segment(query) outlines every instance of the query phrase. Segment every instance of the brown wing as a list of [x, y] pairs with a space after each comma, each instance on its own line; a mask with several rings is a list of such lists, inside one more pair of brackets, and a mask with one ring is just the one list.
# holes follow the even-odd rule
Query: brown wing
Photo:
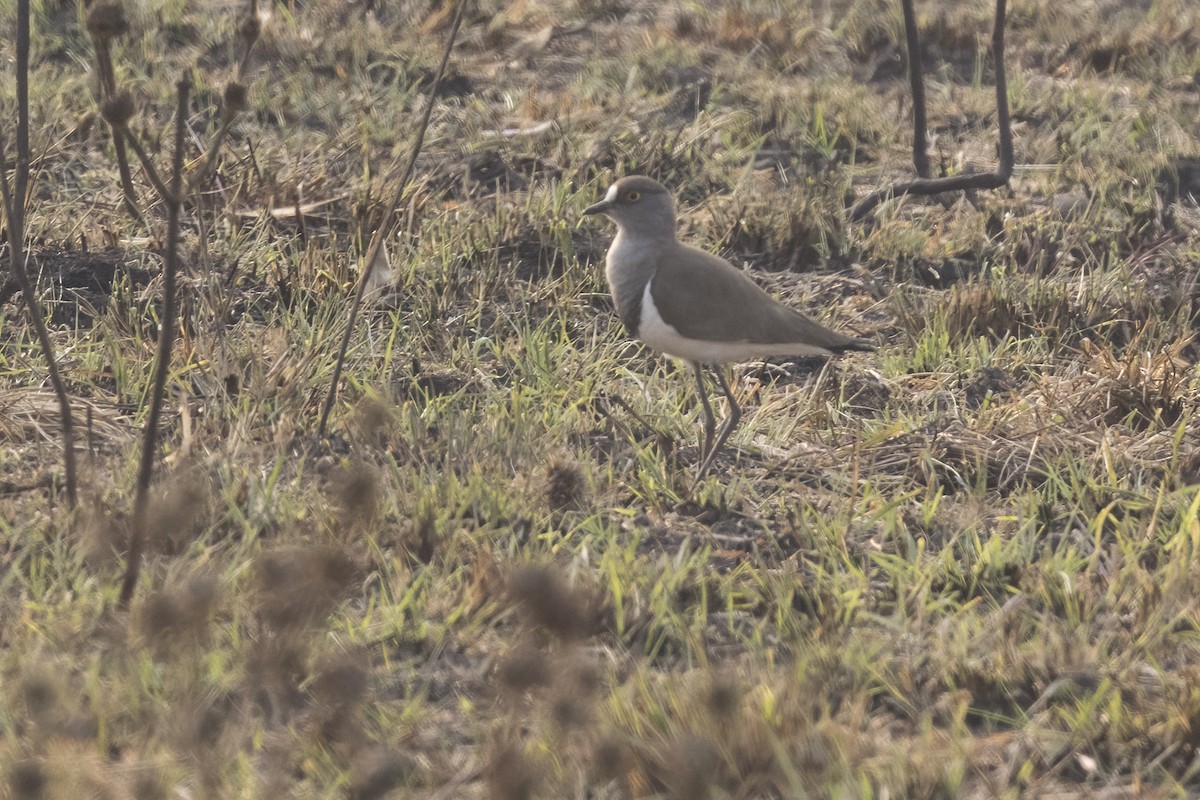
[[812, 346], [815, 352], [833, 353], [853, 349], [874, 349], [869, 343], [833, 331], [801, 313], [778, 302], [749, 278], [723, 259], [693, 246], [680, 244], [662, 255], [651, 283], [651, 296], [661, 316], [683, 336], [694, 339], [724, 342], [747, 342], [757, 344], [800, 344]]

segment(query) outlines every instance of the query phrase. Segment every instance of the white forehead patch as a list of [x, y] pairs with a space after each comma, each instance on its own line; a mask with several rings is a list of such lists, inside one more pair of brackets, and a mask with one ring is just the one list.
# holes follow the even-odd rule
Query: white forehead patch
[[605, 196], [605, 201], [613, 201], [617, 198], [618, 192], [616, 182], [610, 186], [610, 187]]

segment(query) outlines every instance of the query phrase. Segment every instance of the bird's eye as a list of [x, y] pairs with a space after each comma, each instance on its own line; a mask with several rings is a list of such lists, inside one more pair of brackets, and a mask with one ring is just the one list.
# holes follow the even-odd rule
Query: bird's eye
[[625, 198], [627, 202], [637, 202], [640, 198], [640, 193], [637, 191], [631, 191], [627, 193]]

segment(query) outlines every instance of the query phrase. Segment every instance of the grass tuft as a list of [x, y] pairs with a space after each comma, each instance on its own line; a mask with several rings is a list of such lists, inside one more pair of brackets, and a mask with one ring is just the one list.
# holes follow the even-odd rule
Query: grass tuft
[[[1188, 797], [1200, 793], [1196, 768], [1200, 458], [1195, 92], [1197, 12], [1185, 4], [1016, 3], [1006, 29], [1017, 167], [1006, 193], [896, 199], [862, 225], [846, 221], [847, 200], [910, 175], [912, 135], [900, 8], [894, 0], [834, 0], [826, 4], [575, 2], [371, 4], [355, 15], [329, 5], [240, 3], [229, 13], [124, 4], [128, 28], [83, 31], [75, 9], [37, 8], [30, 101], [36, 190], [28, 195], [29, 262], [75, 418], [83, 503], [75, 514], [59, 506], [62, 424], [31, 317], [9, 302], [0, 328], [0, 534], [0, 793], [6, 796], [399, 797]], [[631, 340], [614, 315], [602, 268], [613, 231], [580, 214], [617, 177], [638, 171], [663, 179], [679, 199], [679, 237], [722, 255], [787, 304], [882, 346], [835, 361], [776, 359], [731, 367], [745, 417], [711, 476], [692, 492], [687, 475], [699, 412], [691, 373]], [[152, 164], [165, 151], [177, 74], [194, 82], [180, 218], [180, 339], [167, 360], [144, 564], [129, 614], [115, 612], [160, 326], [162, 245], [152, 176], [114, 164], [119, 141], [87, 122], [124, 89], [138, 100], [126, 122]], [[995, 161], [995, 122], [984, 32], [992, 5], [917, 6], [926, 42], [931, 174], [965, 175]], [[426, 112], [429, 123], [367, 304], [349, 323], [363, 241], [396, 188], [385, 166], [406, 158]], [[458, 11], [463, 23], [439, 92], [429, 93]], [[332, 387], [338, 393], [323, 437], [312, 432]], [[337, 337], [350, 334], [336, 381]]]

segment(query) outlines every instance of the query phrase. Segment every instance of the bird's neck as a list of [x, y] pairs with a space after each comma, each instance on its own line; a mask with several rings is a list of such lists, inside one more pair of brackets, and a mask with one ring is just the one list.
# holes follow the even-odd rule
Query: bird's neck
[[674, 228], [657, 227], [650, 229], [627, 225], [618, 228], [618, 232], [611, 246], [633, 254], [644, 252], [649, 253], [658, 253], [676, 243]]
[[622, 227], [618, 231], [610, 246], [606, 259], [610, 283], [643, 283], [650, 279], [662, 252], [676, 242], [673, 236], [649, 235], [643, 231]]

